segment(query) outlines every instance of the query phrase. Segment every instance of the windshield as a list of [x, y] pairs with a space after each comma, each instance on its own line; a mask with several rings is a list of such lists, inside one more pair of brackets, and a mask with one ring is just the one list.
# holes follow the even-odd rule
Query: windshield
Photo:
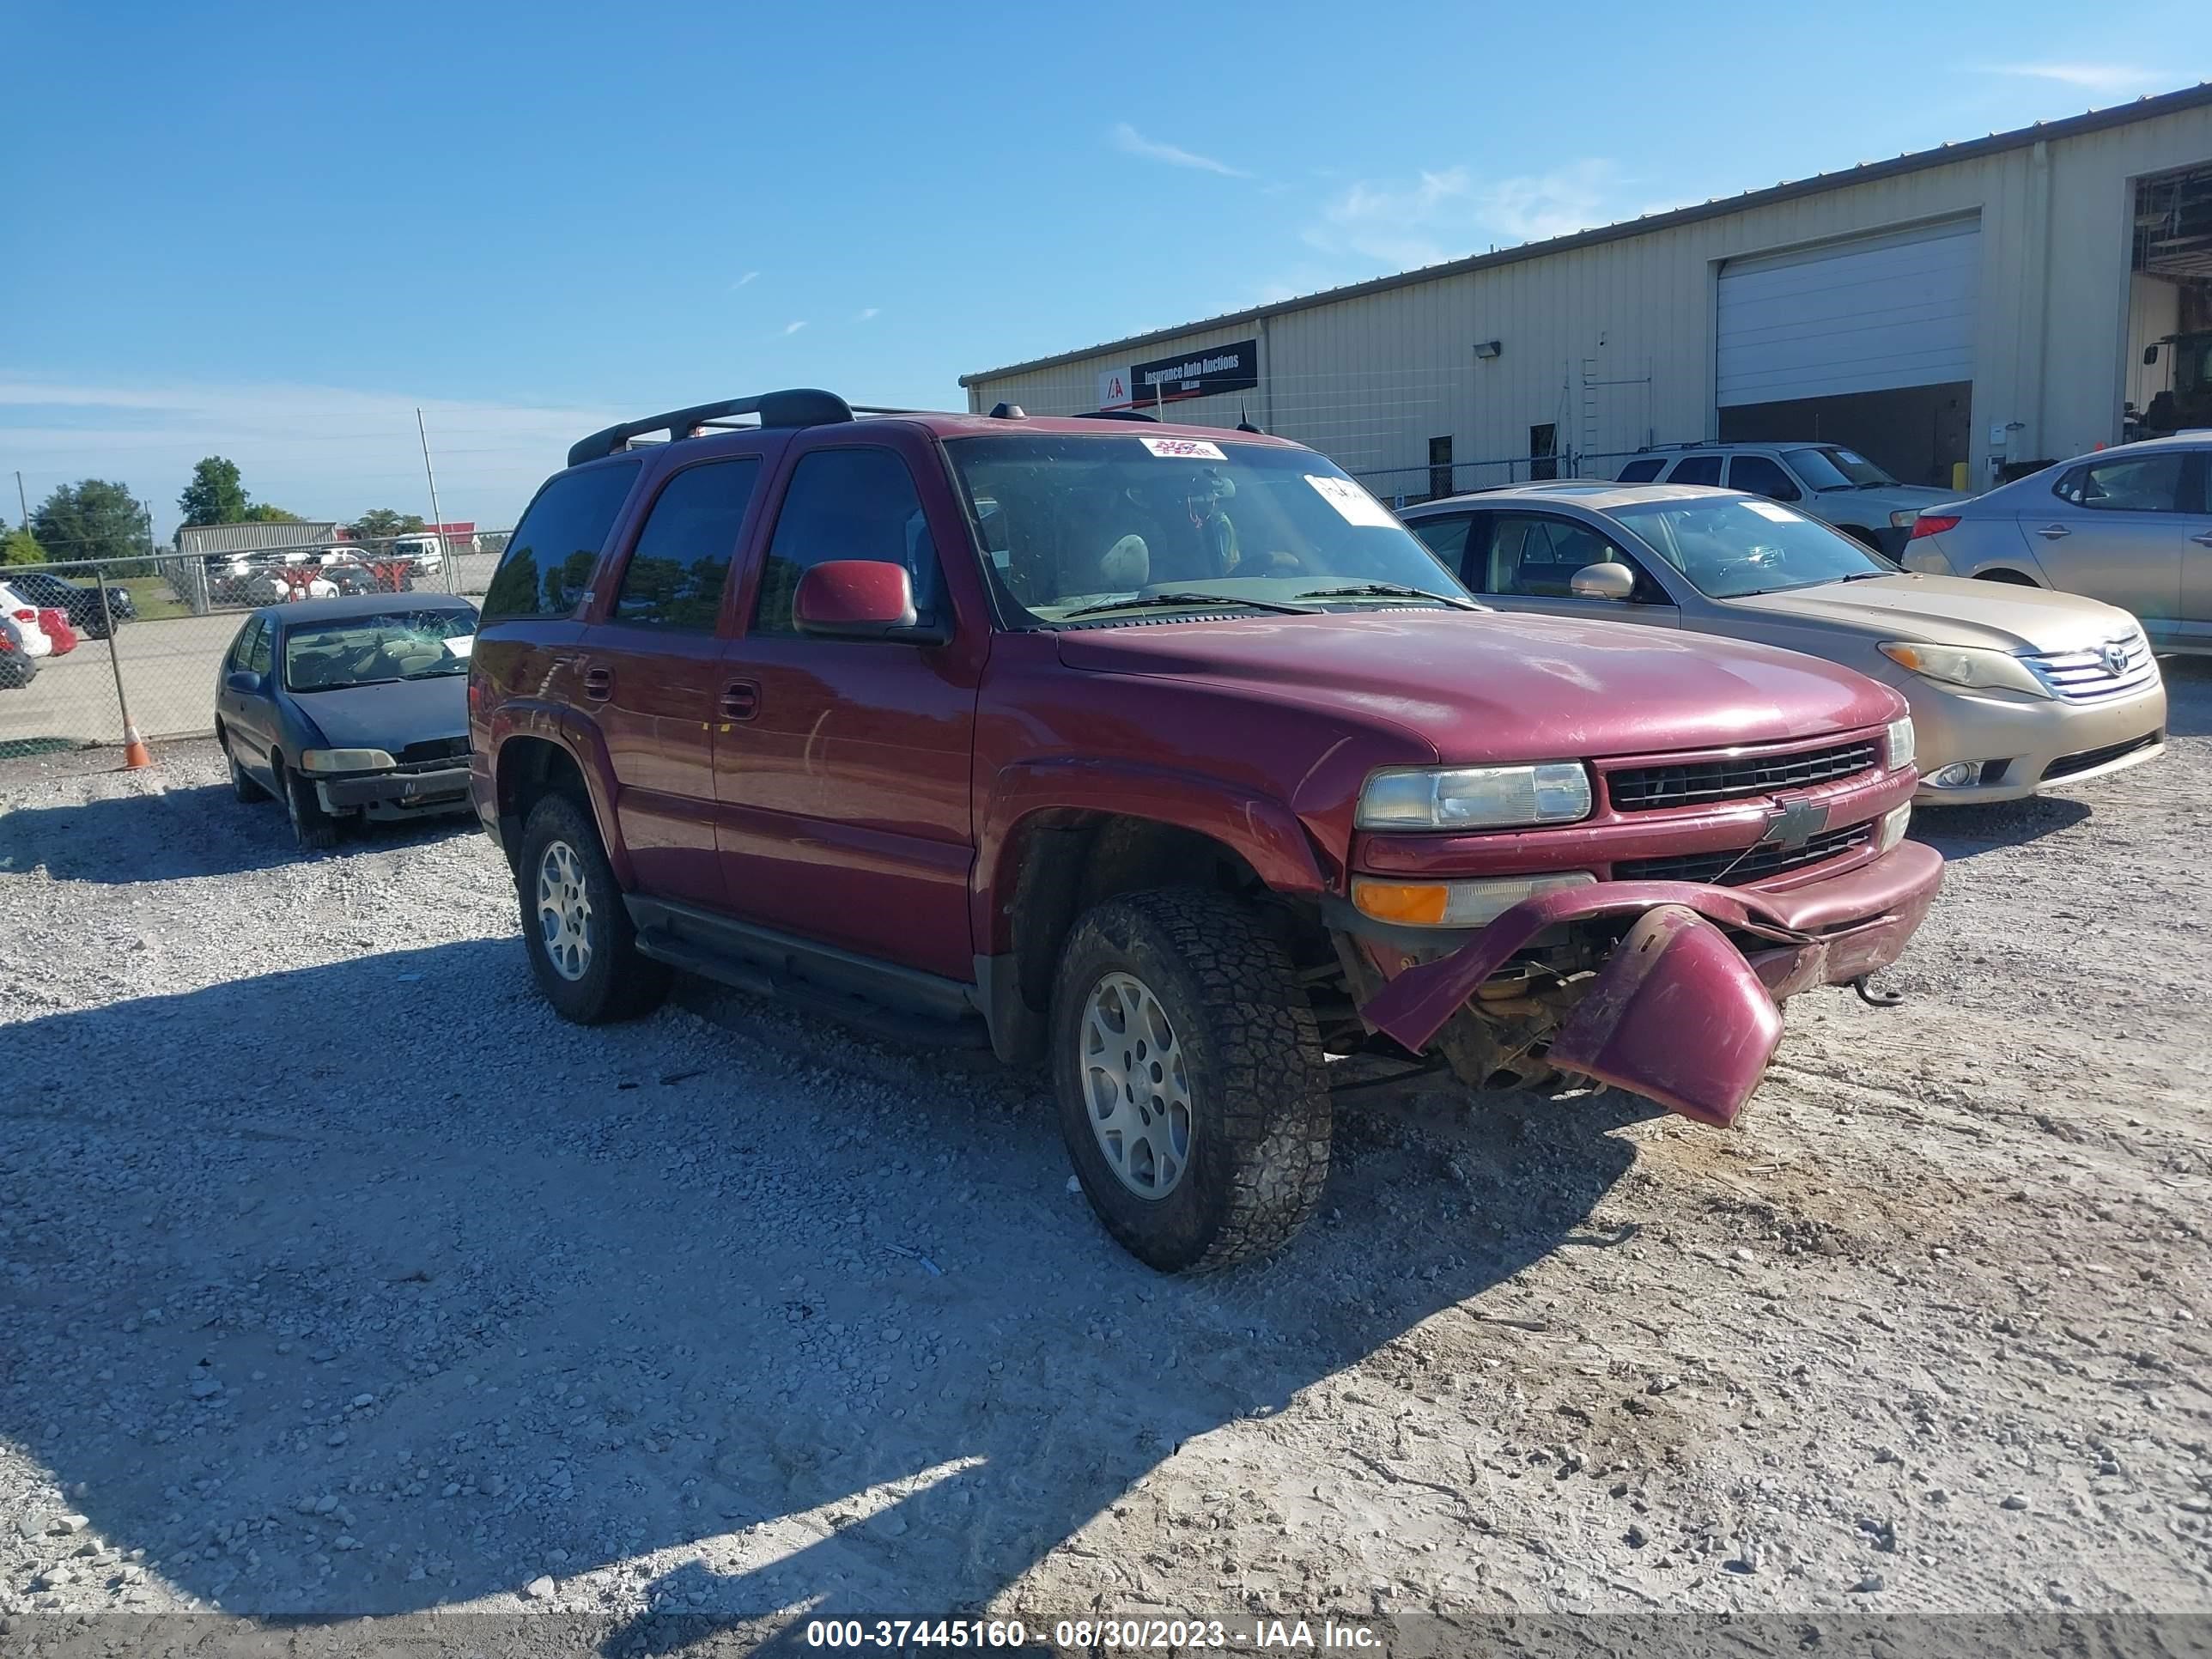
[[1815, 491], [1869, 486], [1894, 485], [1899, 482], [1883, 470], [1851, 450], [1838, 447], [1827, 446], [1790, 450], [1784, 458]]
[[360, 685], [430, 678], [465, 673], [477, 619], [472, 611], [438, 609], [371, 614], [289, 628], [285, 635], [283, 668], [285, 688], [296, 692], [330, 690]]
[[1639, 503], [1609, 508], [1608, 515], [1629, 529], [1706, 597], [1726, 599], [1896, 572], [1896, 568], [1854, 540], [1825, 524], [1767, 500], [1728, 496]]
[[[1304, 611], [1409, 603], [1407, 589], [1470, 605], [1459, 581], [1366, 490], [1321, 456], [1298, 448], [1133, 434], [1124, 437], [1016, 435], [955, 439], [946, 446], [968, 496], [983, 550], [1001, 592], [1035, 623], [1056, 623], [1083, 610], [1145, 602], [1151, 615], [1176, 615], [1170, 597], [1186, 596], [1194, 607], [1233, 601]], [[1382, 586], [1389, 592], [1340, 592]]]

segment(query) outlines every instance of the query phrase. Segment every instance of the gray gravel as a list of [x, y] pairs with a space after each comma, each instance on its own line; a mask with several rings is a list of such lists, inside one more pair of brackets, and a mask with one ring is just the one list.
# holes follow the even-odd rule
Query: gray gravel
[[2206, 1192], [2210, 1191], [2212, 673], [2175, 667], [2175, 750], [2161, 763], [2030, 805], [1922, 822], [1956, 862], [1886, 1012], [1832, 992], [1799, 1000], [1776, 1072], [1736, 1133], [1652, 1117], [1618, 1097], [1354, 1096], [1324, 1217], [1279, 1261], [1214, 1281], [1161, 1280], [1119, 1254], [1067, 1188], [1064, 1153], [1035, 1079], [888, 1046], [696, 985], [650, 1021], [595, 1032], [564, 1027], [538, 1002], [495, 854], [468, 828], [358, 836], [329, 855], [295, 854], [273, 809], [233, 804], [211, 746], [170, 746], [141, 775], [96, 756], [0, 765], [0, 1617], [115, 1607], [386, 1616], [463, 1607], [555, 1613], [1047, 1611], [1738, 1609], [1743, 1611], [2212, 1609]]

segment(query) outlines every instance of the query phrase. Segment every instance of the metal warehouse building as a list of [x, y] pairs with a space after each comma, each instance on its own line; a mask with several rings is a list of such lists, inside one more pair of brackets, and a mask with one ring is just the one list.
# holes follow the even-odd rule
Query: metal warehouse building
[[2128, 436], [2194, 347], [2201, 362], [2212, 343], [2173, 337], [2212, 330], [2212, 84], [2106, 110], [1236, 313], [1176, 329], [962, 377], [973, 410], [1006, 401], [1042, 415], [1136, 406], [1177, 421], [1231, 428], [1244, 418], [1322, 450], [1383, 495], [1413, 499], [1531, 476], [1612, 476], [1626, 453], [1652, 444], [1721, 440], [1823, 440], [1856, 447], [1909, 482], [1987, 487], [2008, 466], [2069, 455]]

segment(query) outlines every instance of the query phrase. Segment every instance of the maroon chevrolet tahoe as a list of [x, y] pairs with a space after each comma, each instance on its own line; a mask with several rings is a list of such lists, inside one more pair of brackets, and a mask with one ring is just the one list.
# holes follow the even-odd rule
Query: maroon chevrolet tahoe
[[591, 1024], [648, 1010], [680, 968], [908, 1037], [988, 1045], [1009, 1062], [1049, 1061], [1065, 1138], [1085, 1191], [1113, 1237], [1156, 1268], [1216, 1267], [1279, 1247], [1314, 1211], [1330, 1160], [1332, 1060], [1363, 1051], [1445, 1066], [1475, 1088], [1578, 1073], [1724, 1127], [1756, 1087], [1780, 1035], [1779, 1002], [1806, 988], [1856, 982], [1897, 957], [1938, 888], [1940, 858], [1903, 837], [1916, 779], [1905, 704], [1889, 689], [1812, 658], [1708, 636], [1486, 611], [1363, 489], [1319, 454], [1277, 438], [1132, 420], [857, 411], [830, 393], [796, 390], [658, 415], [586, 438], [529, 506], [489, 587], [469, 684], [475, 804], [515, 872], [527, 950], [543, 992], [566, 1018]]

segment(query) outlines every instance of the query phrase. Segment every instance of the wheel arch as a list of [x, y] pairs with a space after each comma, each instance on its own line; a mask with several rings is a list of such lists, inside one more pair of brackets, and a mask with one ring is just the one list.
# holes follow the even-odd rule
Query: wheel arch
[[630, 862], [593, 786], [592, 771], [568, 740], [565, 728], [554, 729], [514, 732], [501, 739], [492, 757], [495, 797], [502, 845], [512, 865], [520, 848], [524, 826], [534, 805], [547, 793], [562, 793], [576, 800], [593, 820], [616, 878], [626, 890], [634, 884]]
[[2010, 566], [1993, 566], [1977, 569], [1972, 573], [1972, 580], [2012, 585], [2039, 587], [2045, 585], [2028, 573]]

